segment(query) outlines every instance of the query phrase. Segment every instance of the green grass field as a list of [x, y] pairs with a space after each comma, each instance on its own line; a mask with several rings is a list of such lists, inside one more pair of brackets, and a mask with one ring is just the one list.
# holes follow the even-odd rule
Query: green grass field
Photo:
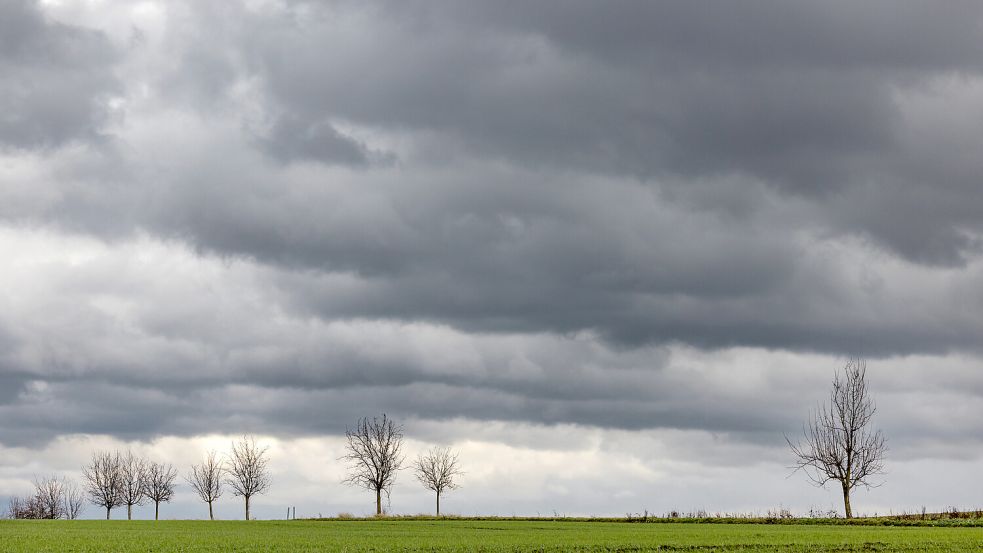
[[0, 521], [0, 552], [176, 552], [463, 551], [514, 552], [525, 551], [698, 551], [705, 552], [728, 551], [835, 552], [856, 551], [983, 551], [983, 528], [963, 527], [896, 527], [884, 526], [728, 524], [644, 524], [535, 521], [415, 520], [362, 520], [354, 521], [269, 521], [255, 522], [159, 521]]

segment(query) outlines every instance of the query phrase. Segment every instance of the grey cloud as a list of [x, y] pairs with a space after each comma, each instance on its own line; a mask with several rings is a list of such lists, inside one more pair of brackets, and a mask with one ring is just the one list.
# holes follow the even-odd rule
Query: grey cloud
[[14, 0], [0, 5], [0, 70], [4, 75], [0, 90], [0, 144], [5, 147], [27, 149], [56, 147], [73, 140], [99, 140], [108, 112], [107, 101], [121, 89], [112, 69], [119, 56], [106, 37], [101, 33], [48, 20], [32, 0]]
[[[647, 179], [750, 175], [785, 193], [815, 197], [820, 209], [835, 210], [841, 196], [851, 197], [850, 189], [877, 183], [877, 196], [891, 198], [901, 211], [920, 210], [921, 202], [891, 191], [898, 186], [916, 187], [903, 160], [928, 156], [920, 171], [931, 190], [966, 192], [950, 178], [952, 168], [930, 144], [910, 144], [904, 137], [921, 129], [909, 127], [895, 101], [897, 93], [952, 73], [980, 78], [981, 45], [977, 33], [982, 15], [973, 3], [954, 3], [941, 10], [931, 3], [855, 5], [831, 3], [809, 6], [770, 2], [725, 6], [702, 3], [604, 5], [543, 2], [504, 7], [478, 3], [452, 3], [448, 5], [386, 4], [385, 8], [307, 5], [303, 26], [290, 16], [255, 23], [251, 53], [277, 107], [312, 120], [335, 116], [378, 127], [445, 133], [449, 143], [464, 145], [477, 153], [533, 166], [631, 175]], [[962, 264], [969, 250], [958, 229], [968, 227], [979, 234], [980, 212], [941, 206], [897, 229], [878, 214], [845, 212], [826, 223], [832, 231], [861, 233], [911, 260], [933, 264]], [[371, 33], [334, 32], [339, 19], [375, 30]]]
[[376, 157], [363, 144], [341, 133], [328, 122], [307, 123], [291, 116], [277, 118], [267, 136], [262, 137], [261, 143], [275, 158], [283, 162], [299, 160], [341, 164], [357, 166], [363, 166], [369, 163], [371, 157]]
[[[19, 312], [8, 312], [4, 328], [17, 328], [6, 342], [4, 379], [13, 391], [0, 406], [0, 442], [37, 445], [64, 433], [107, 433], [130, 439], [215, 432], [266, 432], [289, 437], [338, 433], [357, 416], [385, 411], [402, 418], [425, 421], [509, 421], [639, 430], [658, 428], [697, 430], [727, 435], [741, 442], [774, 448], [784, 432], [794, 432], [807, 412], [803, 399], [818, 401], [825, 395], [835, 359], [810, 363], [811, 370], [780, 366], [769, 371], [769, 378], [745, 380], [738, 389], [694, 359], [675, 357], [665, 348], [613, 348], [591, 336], [560, 337], [550, 334], [473, 334], [418, 323], [409, 325], [367, 320], [327, 324], [302, 316], [286, 316], [271, 299], [278, 293], [270, 276], [241, 261], [223, 270], [213, 265], [201, 274], [212, 274], [202, 282], [189, 279], [187, 271], [157, 275], [158, 265], [143, 268], [124, 257], [74, 268], [74, 276], [43, 285], [48, 306], [37, 310], [27, 329], [17, 323]], [[910, 404], [892, 399], [901, 389], [885, 386], [887, 368], [877, 373], [882, 409], [892, 433], [913, 444], [938, 435], [939, 425], [952, 425], [950, 420], [924, 416], [919, 424], [909, 425]], [[966, 397], [983, 387], [981, 380], [955, 368], [937, 373], [934, 393]], [[954, 443], [972, 443], [981, 438], [970, 427], [946, 428]], [[938, 402], [927, 401], [913, 415], [938, 409]], [[753, 359], [729, 368], [735, 371], [752, 370]], [[876, 362], [889, 368], [891, 359]]]
[[[476, 163], [450, 173], [393, 168], [312, 178], [289, 178], [232, 146], [224, 164], [176, 161], [167, 168], [169, 178], [148, 185], [157, 202], [140, 205], [127, 187], [107, 199], [122, 216], [102, 224], [117, 225], [133, 221], [160, 234], [187, 242], [204, 253], [258, 260], [273, 270], [278, 295], [270, 299], [289, 312], [330, 320], [368, 318], [446, 323], [467, 331], [572, 333], [588, 329], [620, 346], [679, 342], [709, 348], [743, 345], [873, 355], [978, 350], [979, 319], [960, 315], [954, 306], [979, 304], [980, 297], [952, 295], [945, 279], [954, 278], [968, 291], [980, 277], [977, 269], [939, 269], [930, 277], [936, 286], [915, 288], [906, 273], [924, 271], [899, 261], [885, 265], [863, 245], [838, 250], [839, 241], [821, 236], [822, 228], [794, 232], [816, 216], [812, 208], [766, 197], [753, 214], [726, 215], [673, 202], [632, 182], [546, 175]], [[80, 211], [84, 198], [58, 206], [68, 223], [83, 213], [98, 223], [99, 206], [91, 214]]]

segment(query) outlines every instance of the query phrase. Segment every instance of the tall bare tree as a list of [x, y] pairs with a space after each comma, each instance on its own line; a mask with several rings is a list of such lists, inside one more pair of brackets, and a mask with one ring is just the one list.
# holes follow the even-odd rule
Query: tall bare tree
[[84, 505], [84, 495], [81, 489], [75, 483], [66, 479], [63, 483], [63, 496], [62, 501], [63, 505], [62, 509], [64, 517], [70, 520], [76, 520], [80, 515]]
[[867, 488], [879, 486], [870, 479], [884, 472], [883, 462], [887, 451], [886, 441], [880, 430], [875, 430], [870, 427], [877, 408], [869, 393], [866, 378], [866, 363], [861, 358], [847, 363], [842, 373], [835, 376], [828, 404], [821, 405], [811, 414], [809, 422], [803, 428], [803, 440], [794, 443], [786, 437], [787, 442], [796, 458], [795, 471], [802, 470], [817, 486], [823, 486], [831, 481], [838, 481], [842, 491], [846, 518], [853, 518], [850, 497], [851, 491], [859, 484]]
[[440, 516], [440, 497], [446, 491], [459, 488], [457, 478], [464, 473], [459, 469], [459, 456], [446, 447], [434, 447], [424, 454], [420, 455], [415, 461], [413, 467], [416, 478], [428, 489], [436, 493], [436, 514]]
[[217, 456], [216, 452], [210, 451], [201, 464], [192, 465], [191, 473], [185, 478], [202, 500], [208, 504], [210, 520], [214, 520], [213, 509], [213, 503], [220, 498], [223, 492], [222, 485], [223, 467]]
[[169, 502], [173, 498], [175, 490], [175, 484], [178, 474], [171, 464], [151, 462], [147, 466], [146, 473], [145, 496], [155, 503], [155, 520], [159, 520], [159, 509], [161, 503]]
[[268, 448], [259, 448], [252, 437], [243, 437], [239, 442], [233, 442], [231, 453], [226, 463], [225, 469], [226, 477], [225, 481], [232, 489], [235, 496], [243, 497], [245, 501], [245, 519], [250, 521], [250, 503], [252, 496], [264, 493], [269, 489], [271, 482], [266, 455]]
[[106, 519], [110, 518], [112, 509], [123, 505], [122, 490], [123, 476], [121, 466], [121, 455], [117, 452], [98, 452], [92, 454], [92, 459], [89, 465], [83, 468], [83, 476], [86, 482], [86, 490], [92, 503], [106, 509]]
[[389, 495], [397, 474], [402, 467], [404, 456], [402, 452], [403, 440], [403, 428], [384, 414], [380, 418], [361, 418], [354, 427], [346, 430], [348, 454], [340, 458], [349, 462], [349, 476], [342, 481], [347, 484], [362, 487], [376, 493], [376, 515], [382, 515], [382, 493]]
[[147, 462], [130, 451], [121, 457], [120, 467], [121, 479], [121, 485], [120, 489], [122, 504], [127, 506], [127, 519], [132, 521], [132, 509], [134, 505], [141, 506], [145, 504], [148, 498], [146, 494], [147, 484]]

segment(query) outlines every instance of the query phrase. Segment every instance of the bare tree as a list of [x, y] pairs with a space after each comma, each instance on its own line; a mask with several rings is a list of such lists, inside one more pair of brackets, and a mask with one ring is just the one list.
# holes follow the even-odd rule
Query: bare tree
[[127, 506], [127, 519], [132, 521], [132, 509], [134, 505], [141, 506], [145, 504], [148, 498], [146, 494], [147, 484], [147, 464], [145, 460], [134, 455], [132, 451], [127, 451], [126, 455], [121, 457], [120, 467], [121, 479], [120, 489], [122, 504]]
[[402, 452], [403, 438], [402, 427], [383, 414], [381, 419], [375, 418], [361, 418], [354, 427], [346, 430], [348, 454], [340, 458], [349, 462], [349, 476], [342, 481], [347, 484], [362, 487], [376, 493], [376, 515], [382, 515], [382, 493], [389, 495], [397, 474], [405, 460]]
[[839, 481], [842, 491], [846, 518], [853, 518], [849, 494], [858, 484], [868, 488], [880, 485], [872, 483], [871, 477], [884, 473], [883, 462], [887, 451], [886, 442], [880, 430], [874, 430], [870, 428], [876, 407], [867, 387], [865, 361], [859, 359], [848, 362], [842, 373], [834, 377], [829, 403], [818, 407], [803, 430], [803, 441], [794, 443], [786, 437], [788, 444], [796, 458], [795, 471], [802, 470], [819, 487], [831, 481]]
[[463, 474], [460, 470], [458, 464], [459, 460], [458, 455], [446, 447], [433, 447], [425, 454], [419, 456], [414, 463], [414, 471], [417, 479], [428, 489], [436, 493], [436, 514], [440, 516], [440, 497], [446, 491], [459, 488], [457, 478]]
[[213, 451], [208, 453], [202, 463], [191, 467], [191, 473], [185, 478], [202, 500], [208, 504], [210, 520], [214, 520], [213, 509], [213, 502], [220, 498], [223, 492], [222, 485], [223, 468], [217, 457], [217, 453]]
[[25, 497], [11, 497], [9, 503], [9, 517], [13, 519], [42, 519], [46, 518], [45, 511], [41, 504], [39, 496], [35, 493]]
[[19, 515], [24, 512], [25, 506], [24, 501], [21, 497], [13, 496], [8, 499], [8, 511], [6, 514], [6, 518], [15, 519], [26, 518]]
[[62, 518], [63, 514], [64, 496], [64, 485], [63, 481], [55, 477], [49, 477], [41, 479], [35, 479], [34, 485], [35, 485], [34, 503], [36, 512], [34, 518], [51, 520]]
[[121, 467], [121, 455], [117, 452], [99, 452], [93, 454], [90, 465], [83, 468], [83, 476], [86, 482], [86, 490], [92, 503], [106, 509], [106, 519], [110, 518], [112, 509], [123, 505], [122, 488], [123, 477]]
[[70, 520], [76, 520], [80, 515], [84, 505], [84, 494], [74, 482], [66, 480], [63, 483], [63, 488], [62, 509], [64, 517]]
[[52, 476], [43, 478], [34, 478], [34, 490], [32, 494], [26, 497], [11, 497], [9, 501], [9, 517], [16, 519], [33, 519], [52, 520], [61, 518], [67, 515], [64, 509], [64, 500], [67, 482]]
[[253, 438], [244, 436], [241, 440], [232, 444], [232, 450], [225, 467], [226, 477], [226, 482], [232, 489], [235, 496], [243, 497], [245, 501], [245, 519], [250, 521], [250, 500], [253, 495], [265, 493], [269, 488], [271, 483], [266, 455], [268, 448], [259, 448]]
[[175, 489], [175, 481], [178, 475], [177, 471], [169, 464], [150, 462], [147, 466], [146, 473], [145, 496], [155, 503], [155, 520], [159, 520], [159, 508], [161, 503], [169, 502], [173, 498]]

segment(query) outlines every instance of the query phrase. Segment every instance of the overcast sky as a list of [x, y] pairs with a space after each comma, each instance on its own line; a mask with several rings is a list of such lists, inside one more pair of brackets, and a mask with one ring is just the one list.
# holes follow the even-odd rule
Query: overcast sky
[[[120, 446], [185, 468], [211, 448], [226, 449], [233, 436], [252, 433], [272, 449], [275, 488], [253, 505], [260, 517], [279, 517], [293, 504], [300, 515], [372, 512], [372, 494], [345, 487], [340, 434], [359, 417], [386, 413], [404, 422], [410, 455], [434, 443], [459, 448], [466, 477], [442, 507], [458, 514], [622, 514], [647, 510], [765, 511], [839, 508], [839, 491], [817, 489], [787, 469], [792, 462], [783, 435], [794, 435], [849, 357], [864, 355], [890, 452], [883, 486], [853, 499], [861, 513], [981, 506], [983, 431], [983, 7], [977, 2], [462, 2], [145, 1], [1, 0], [0, 5], [0, 497], [27, 492], [35, 475], [76, 477], [92, 450]], [[406, 471], [391, 498], [394, 513], [428, 512], [433, 501]], [[205, 516], [185, 486], [163, 516]], [[227, 495], [219, 515], [239, 516], [239, 503]]]

